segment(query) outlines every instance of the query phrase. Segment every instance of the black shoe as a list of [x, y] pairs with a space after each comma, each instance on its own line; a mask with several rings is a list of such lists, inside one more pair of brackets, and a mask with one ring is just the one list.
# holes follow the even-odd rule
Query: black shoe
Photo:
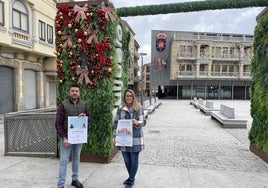
[[134, 181], [129, 179], [128, 178], [128, 182], [127, 180], [125, 186], [126, 184], [126, 188], [127, 186], [132, 187], [134, 185]]
[[83, 188], [83, 184], [78, 180], [73, 181], [75, 180], [73, 180], [71, 183], [71, 185], [77, 188]]
[[134, 185], [134, 181], [136, 180], [132, 180], [128, 178], [129, 179], [127, 179], [122, 183], [125, 185], [131, 184]]
[[129, 178], [127, 179], [122, 183], [125, 185], [126, 185], [129, 180]]

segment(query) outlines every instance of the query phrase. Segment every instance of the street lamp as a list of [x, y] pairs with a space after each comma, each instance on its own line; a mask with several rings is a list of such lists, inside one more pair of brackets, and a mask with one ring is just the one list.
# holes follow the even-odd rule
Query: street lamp
[[147, 53], [139, 53], [139, 54], [141, 57], [141, 98], [142, 112], [143, 118], [144, 120], [144, 115], [143, 100], [143, 96], [144, 82], [143, 84], [144, 80], [144, 76], [143, 63], [143, 57], [147, 55]]

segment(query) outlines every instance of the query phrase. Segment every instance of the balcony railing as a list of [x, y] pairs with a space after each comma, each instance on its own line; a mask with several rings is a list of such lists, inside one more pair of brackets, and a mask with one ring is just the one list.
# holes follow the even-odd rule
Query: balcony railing
[[[177, 73], [177, 77], [184, 78], [202, 77], [208, 77], [212, 78], [214, 77], [231, 78], [238, 78], [239, 76], [239, 72], [211, 72], [209, 77], [208, 72], [209, 71], [199, 71], [198, 75], [194, 74], [197, 72], [193, 71], [180, 71]], [[250, 77], [250, 72], [244, 72], [242, 75], [243, 77], [248, 78]]]
[[199, 75], [202, 76], [208, 76], [208, 71], [199, 71]]
[[211, 72], [211, 76], [215, 76], [228, 77], [238, 77], [239, 73], [237, 72]]
[[186, 77], [191, 77], [195, 76], [195, 71], [181, 71], [179, 72], [178, 73], [178, 77], [183, 77], [181, 76]]
[[251, 77], [251, 76], [250, 72], [244, 72], [243, 75], [245, 77]]

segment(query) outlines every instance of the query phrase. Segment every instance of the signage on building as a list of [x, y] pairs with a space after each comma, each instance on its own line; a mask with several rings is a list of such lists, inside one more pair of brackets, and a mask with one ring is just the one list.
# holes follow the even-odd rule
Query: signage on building
[[156, 47], [157, 51], [161, 52], [165, 50], [166, 46], [166, 41], [167, 35], [164, 33], [160, 33], [156, 34]]

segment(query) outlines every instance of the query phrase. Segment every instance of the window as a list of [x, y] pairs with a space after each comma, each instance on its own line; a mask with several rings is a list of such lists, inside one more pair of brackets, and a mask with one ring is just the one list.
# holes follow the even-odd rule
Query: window
[[206, 65], [202, 64], [200, 66], [200, 71], [205, 71], [205, 66]]
[[46, 39], [46, 30], [45, 26], [46, 26], [45, 22], [39, 20], [39, 39], [45, 41]]
[[179, 64], [179, 71], [185, 71], [185, 64]]
[[220, 72], [220, 65], [214, 65], [214, 72]]
[[227, 72], [227, 65], [222, 65], [222, 72]]
[[234, 65], [229, 65], [229, 72], [234, 72]]
[[28, 14], [27, 10], [25, 6], [22, 2], [18, 1], [16, 1], [13, 6], [13, 10], [12, 8], [13, 13], [12, 14], [13, 28], [15, 28], [22, 31], [28, 32]]
[[47, 39], [48, 43], [53, 44], [54, 40], [53, 42], [53, 27], [52, 26], [47, 24]]
[[188, 64], [187, 65], [186, 67], [187, 71], [192, 71], [192, 65]]
[[4, 2], [0, 1], [0, 26], [3, 26], [4, 24]]

